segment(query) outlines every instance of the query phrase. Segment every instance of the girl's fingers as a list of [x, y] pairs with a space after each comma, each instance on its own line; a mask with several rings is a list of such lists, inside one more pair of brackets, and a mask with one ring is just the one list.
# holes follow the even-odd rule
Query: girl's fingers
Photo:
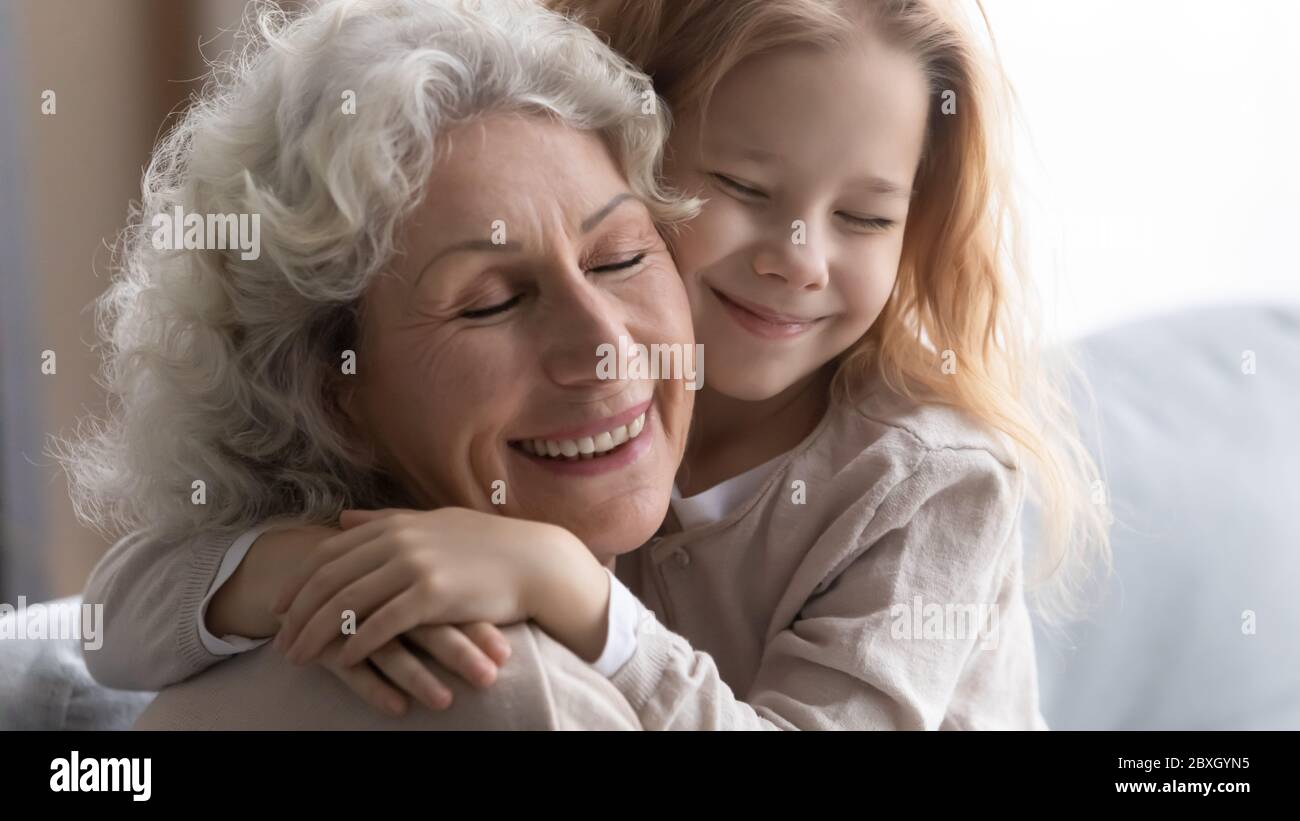
[[291, 605], [303, 586], [322, 567], [348, 552], [351, 548], [364, 541], [359, 531], [342, 532], [321, 541], [317, 546], [299, 566], [295, 568], [283, 582], [271, 609], [274, 614], [280, 615]]
[[428, 610], [425, 606], [425, 598], [417, 589], [409, 587], [411, 581], [403, 572], [395, 577], [408, 586], [406, 590], [393, 597], [363, 620], [357, 633], [346, 640], [341, 653], [341, 659], [354, 663], [369, 656], [386, 643], [427, 621]]
[[351, 509], [342, 511], [339, 518], [340, 527], [345, 531], [379, 518], [383, 518], [400, 513], [414, 512], [407, 510], [391, 508], [376, 510]]
[[432, 710], [443, 710], [451, 704], [453, 696], [451, 690], [444, 686], [430, 670], [406, 647], [398, 640], [387, 643], [368, 658], [396, 687], [413, 696]]
[[320, 568], [300, 590], [288, 611], [280, 617], [281, 625], [275, 644], [282, 652], [294, 644], [303, 628], [309, 620], [350, 585], [374, 572], [384, 565], [386, 557], [381, 545], [365, 544], [350, 551]]
[[323, 665], [340, 679], [350, 689], [377, 710], [393, 716], [400, 716], [406, 711], [407, 699], [396, 689], [389, 684], [367, 663], [346, 667], [331, 661]]
[[458, 627], [450, 625], [424, 625], [407, 632], [405, 638], [423, 649], [443, 665], [476, 687], [485, 688], [494, 682], [497, 674], [497, 664]]
[[[299, 664], [312, 660], [334, 640], [341, 637], [345, 616], [350, 610], [354, 624], [359, 623], [363, 629], [368, 622], [370, 614], [402, 598], [402, 591], [410, 588], [411, 580], [406, 569], [394, 563], [387, 563], [348, 585], [311, 614], [295, 639], [285, 641], [289, 648], [285, 654], [289, 661]], [[344, 652], [339, 663], [350, 665], [359, 663], [388, 641], [400, 634], [400, 630], [381, 640], [368, 645], [368, 652], [359, 654]], [[421, 620], [417, 619], [407, 626], [418, 624]]]
[[375, 519], [365, 524], [342, 532], [322, 541], [303, 563], [284, 581], [277, 597], [272, 606], [272, 612], [278, 615], [286, 610], [297, 598], [303, 587], [323, 568], [337, 559], [379, 536], [388, 525], [380, 519]]
[[511, 647], [508, 640], [496, 625], [486, 622], [476, 622], [459, 626], [462, 632], [499, 667], [505, 664], [511, 654]]

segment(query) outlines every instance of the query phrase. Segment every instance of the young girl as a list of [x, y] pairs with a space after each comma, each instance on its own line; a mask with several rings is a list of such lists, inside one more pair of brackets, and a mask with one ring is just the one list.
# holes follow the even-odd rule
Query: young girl
[[[1006, 258], [1007, 172], [998, 154], [998, 85], [971, 32], [943, 0], [555, 0], [561, 10], [583, 14], [616, 48], [645, 69], [676, 118], [666, 170], [671, 184], [706, 201], [699, 216], [672, 242], [708, 367], [669, 520], [650, 544], [620, 559], [605, 616], [590, 628], [606, 636], [599, 663], [647, 728], [1043, 728], [1038, 706], [1033, 642], [1025, 599], [1020, 520], [1025, 495], [1034, 491], [1042, 509], [1047, 600], [1069, 608], [1071, 583], [1107, 545], [1103, 508], [1091, 502], [1094, 466], [1079, 442], [1057, 378], [1039, 362], [1026, 283]], [[277, 580], [278, 645], [298, 663], [314, 659], [338, 632], [338, 594], [373, 565], [393, 517], [385, 511], [344, 513], [345, 534], [327, 538], [293, 574]], [[268, 581], [252, 569], [255, 529], [230, 550], [193, 629], [268, 636], [276, 627], [238, 619], [267, 598]], [[351, 604], [363, 621], [338, 663], [357, 666], [390, 641], [429, 622], [392, 588]], [[447, 543], [435, 515], [401, 518]], [[517, 574], [500, 580], [501, 596], [522, 596]], [[321, 539], [323, 531], [283, 531], [262, 537]], [[476, 642], [486, 649], [496, 638], [476, 625]], [[132, 665], [167, 669], [166, 659], [148, 658]], [[217, 659], [189, 659], [186, 675]]]

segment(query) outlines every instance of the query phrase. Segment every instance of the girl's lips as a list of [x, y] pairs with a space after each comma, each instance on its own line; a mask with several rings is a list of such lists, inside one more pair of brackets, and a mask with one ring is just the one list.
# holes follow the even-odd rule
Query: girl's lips
[[731, 317], [745, 330], [761, 338], [768, 339], [785, 339], [800, 335], [817, 323], [820, 319], [806, 320], [760, 311], [743, 304], [711, 286], [710, 291]]

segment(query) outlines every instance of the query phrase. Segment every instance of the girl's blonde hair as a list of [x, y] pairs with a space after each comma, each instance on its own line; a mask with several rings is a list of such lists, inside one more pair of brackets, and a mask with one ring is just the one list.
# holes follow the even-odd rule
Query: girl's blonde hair
[[914, 399], [952, 405], [1007, 435], [1030, 460], [1031, 500], [1040, 509], [1037, 603], [1048, 618], [1075, 615], [1079, 611], [1078, 588], [1094, 568], [1110, 569], [1109, 516], [1098, 467], [1081, 441], [1068, 393], [1071, 379], [1087, 394], [1087, 381], [1064, 347], [1047, 357], [1032, 285], [1021, 263], [1008, 156], [1011, 91], [998, 64], [951, 1], [934, 0], [550, 0], [553, 8], [580, 16], [650, 77], [675, 114], [705, 116], [712, 91], [727, 72], [749, 56], [779, 48], [848, 42], [868, 26], [889, 43], [916, 56], [929, 79], [931, 105], [923, 157], [919, 167], [894, 292], [870, 331], [841, 357], [833, 388], [837, 396], [851, 402], [855, 387], [874, 369], [892, 389]]

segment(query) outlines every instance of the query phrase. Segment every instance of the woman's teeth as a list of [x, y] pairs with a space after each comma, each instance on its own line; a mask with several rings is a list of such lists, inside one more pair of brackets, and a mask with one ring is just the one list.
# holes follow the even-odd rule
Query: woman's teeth
[[637, 437], [644, 429], [646, 414], [643, 413], [630, 423], [599, 434], [593, 437], [584, 437], [577, 439], [563, 439], [559, 440], [543, 439], [522, 440], [519, 445], [526, 453], [550, 458], [587, 459], [601, 455]]

